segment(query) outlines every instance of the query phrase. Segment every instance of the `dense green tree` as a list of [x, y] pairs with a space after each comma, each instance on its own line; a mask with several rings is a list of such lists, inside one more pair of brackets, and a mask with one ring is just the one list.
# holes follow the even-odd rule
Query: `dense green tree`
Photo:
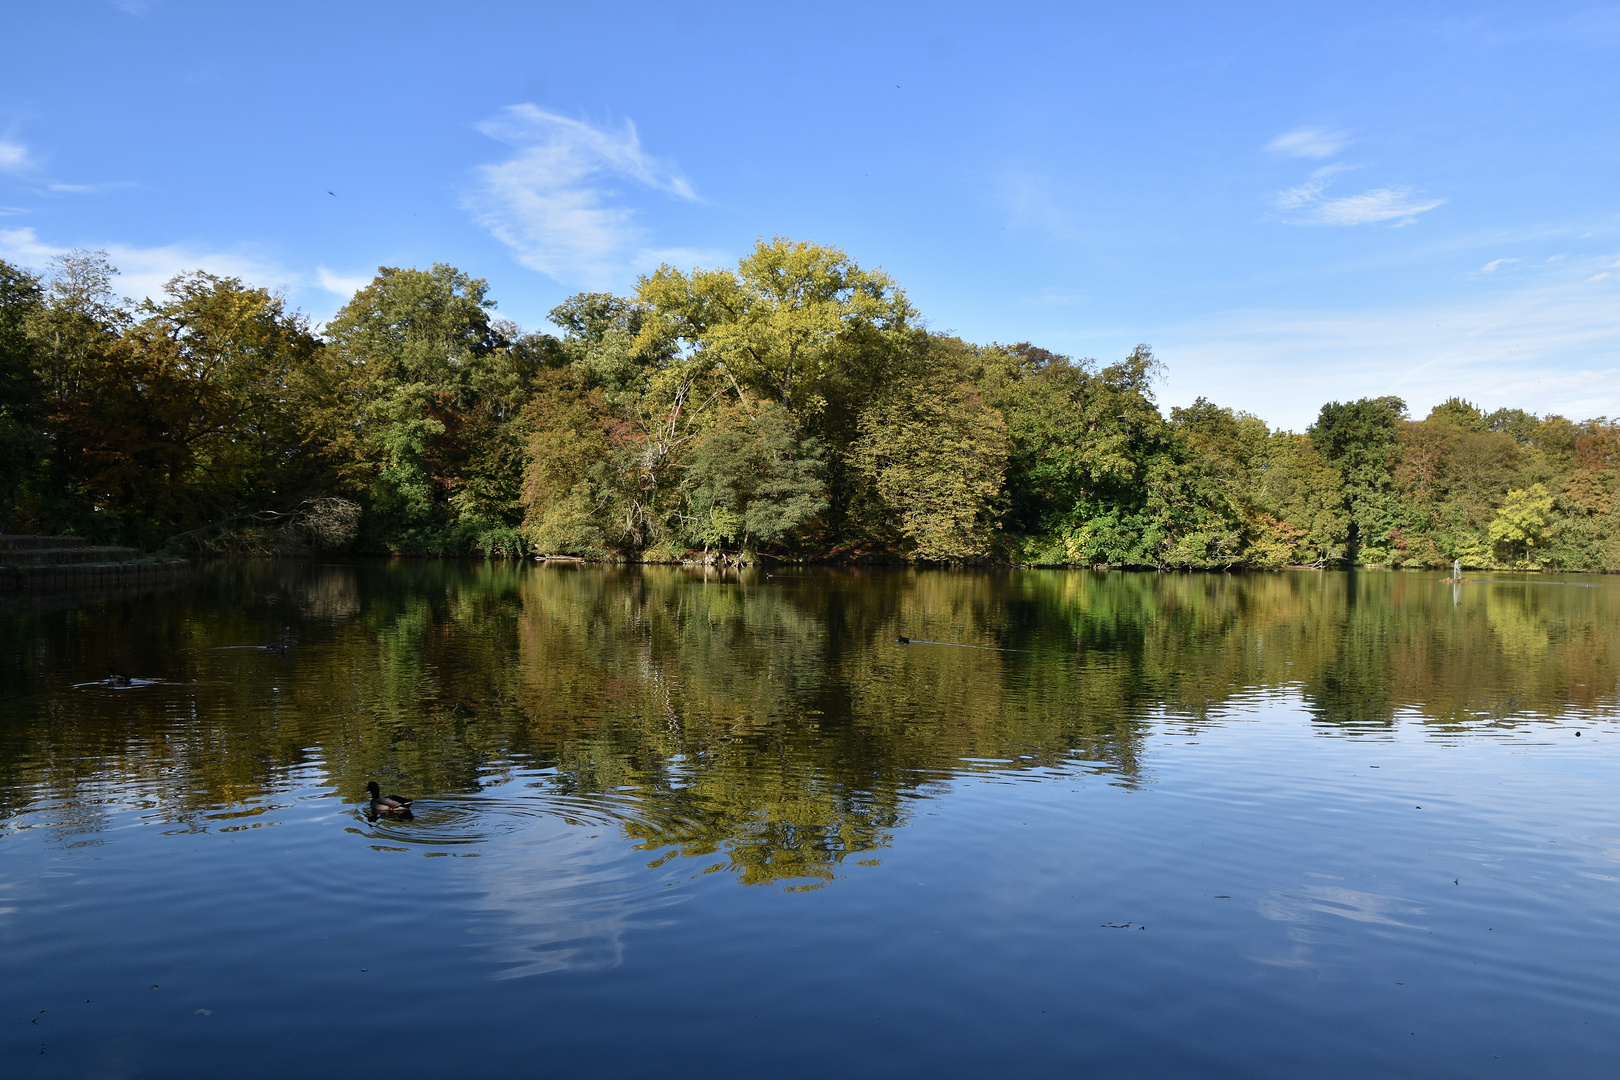
[[525, 419], [529, 432], [526, 481], [523, 493], [524, 533], [540, 551], [636, 558], [651, 548], [678, 554], [683, 456], [711, 421], [710, 410], [731, 391], [704, 382], [701, 363], [680, 355], [670, 341], [643, 333], [649, 314], [646, 304], [602, 294], [579, 294], [551, 311], [551, 319], [564, 333], [545, 348], [548, 367], [537, 375]]
[[[1139, 346], [1122, 361], [1099, 369], [1020, 344], [1010, 350], [1018, 377], [993, 384], [994, 399], [1005, 409], [1013, 446], [1008, 495], [1019, 528], [1035, 534], [1024, 541], [1025, 558], [1046, 562], [1170, 566], [1230, 566], [1242, 559], [1242, 474], [1221, 461], [1201, 461], [1195, 446], [1199, 438], [1215, 438], [1206, 402], [1185, 413], [1180, 424], [1167, 423], [1156, 406], [1151, 386], [1160, 366], [1147, 345]], [[1228, 414], [1218, 420], [1240, 423]]]
[[164, 299], [143, 303], [137, 320], [105, 349], [96, 368], [80, 367], [73, 379], [74, 406], [57, 420], [61, 447], [73, 456], [81, 491], [99, 513], [120, 522], [124, 536], [148, 547], [256, 533], [260, 527], [294, 512], [304, 501], [328, 494], [335, 476], [332, 452], [309, 425], [309, 377], [321, 350], [302, 316], [286, 311], [279, 298], [234, 279], [196, 273], [171, 279]]
[[1087, 432], [1081, 408], [1092, 382], [1094, 363], [1079, 361], [1024, 342], [991, 352], [982, 381], [989, 400], [1002, 412], [1008, 428], [1008, 460], [1006, 468], [1004, 525], [1016, 536], [1033, 538], [1057, 531], [1067, 511], [1085, 496], [1087, 473], [1079, 468], [1071, 447]]
[[39, 516], [39, 501], [44, 492], [50, 448], [45, 423], [45, 398], [43, 382], [37, 377], [41, 359], [38, 340], [30, 331], [30, 325], [39, 321], [45, 301], [39, 278], [0, 259], [0, 527], [28, 529]]
[[999, 525], [997, 512], [1007, 457], [1006, 425], [1000, 413], [988, 404], [973, 386], [945, 367], [917, 381], [904, 381], [863, 413], [853, 455], [858, 471], [869, 479], [895, 518], [910, 555], [923, 560], [954, 561], [984, 558], [992, 551]]
[[621, 426], [611, 415], [603, 389], [579, 385], [568, 372], [544, 371], [535, 382], [536, 396], [528, 417], [530, 436], [522, 501], [526, 509], [522, 530], [532, 547], [543, 553], [597, 555], [632, 553], [645, 538], [633, 513], [625, 513], [634, 503], [634, 492], [623, 490]]
[[1149, 472], [1172, 453], [1172, 434], [1154, 402], [1151, 385], [1159, 367], [1148, 346], [1140, 346], [1125, 360], [1098, 370], [1092, 361], [1074, 361], [1024, 344], [1010, 348], [1012, 372], [990, 383], [991, 399], [1006, 415], [1011, 445], [1008, 499], [1016, 529], [1028, 537], [1023, 556], [1033, 561], [1156, 564], [1164, 538], [1149, 509]]
[[1526, 489], [1509, 491], [1500, 510], [1488, 530], [1492, 540], [1507, 547], [1510, 559], [1515, 556], [1528, 563], [1533, 563], [1535, 550], [1542, 545], [1555, 500], [1542, 484], [1534, 484]]
[[1171, 422], [1185, 441], [1190, 452], [1234, 499], [1242, 499], [1258, 480], [1265, 461], [1269, 430], [1261, 419], [1253, 415], [1218, 406], [1200, 396], [1190, 407], [1171, 409]]
[[1504, 408], [1495, 411], [1485, 418], [1487, 430], [1506, 432], [1520, 444], [1529, 445], [1535, 443], [1537, 435], [1542, 423], [1536, 416], [1521, 409], [1511, 409]]
[[1274, 566], [1299, 561], [1291, 544], [1278, 545], [1291, 537], [1291, 532], [1257, 506], [1257, 491], [1266, 471], [1271, 434], [1260, 418], [1216, 405], [1201, 397], [1190, 407], [1171, 409], [1171, 424], [1182, 443], [1180, 457], [1186, 462], [1184, 487], [1198, 509], [1193, 511], [1202, 526], [1187, 535], [1168, 562], [1190, 565], [1231, 565], [1240, 559], [1249, 565]]
[[864, 412], [886, 396], [898, 381], [919, 377], [936, 358], [928, 336], [916, 327], [916, 314], [905, 295], [883, 272], [862, 269], [840, 249], [779, 238], [762, 242], [733, 269], [682, 271], [665, 266], [641, 282], [636, 296], [648, 312], [640, 340], [643, 348], [661, 350], [671, 356], [649, 385], [671, 428], [700, 426], [707, 411], [722, 400], [777, 402], [792, 415], [800, 439], [814, 439], [824, 454], [827, 509], [815, 517], [815, 538], [824, 545], [866, 545], [892, 535], [880, 498], [850, 455]]
[[98, 378], [108, 351], [124, 329], [133, 322], [132, 304], [113, 293], [112, 280], [117, 273], [103, 252], [73, 251], [52, 259], [52, 271], [46, 278], [46, 301], [32, 330], [44, 351], [42, 373], [51, 399], [60, 411], [79, 401], [82, 387]]
[[1563, 474], [1543, 550], [1544, 558], [1556, 567], [1620, 569], [1620, 471], [1620, 425], [1600, 417], [1578, 426], [1567, 471], [1557, 470]]
[[[587, 293], [573, 296], [550, 312], [550, 320], [564, 332], [561, 340], [545, 335], [546, 366], [571, 367], [588, 385], [601, 387], [615, 399], [646, 392], [650, 375], [672, 358], [670, 350], [656, 346], [648, 347], [640, 340], [647, 313], [645, 304], [607, 294]], [[542, 341], [538, 334], [524, 340]]]
[[1260, 477], [1256, 481], [1253, 504], [1257, 512], [1253, 545], [1256, 554], [1253, 565], [1278, 566], [1287, 564], [1330, 565], [1345, 559], [1351, 526], [1341, 474], [1320, 453], [1307, 435], [1279, 431], [1267, 439]]
[[1459, 397], [1453, 397], [1432, 408], [1426, 420], [1430, 422], [1450, 425], [1467, 431], [1482, 432], [1491, 429], [1490, 420], [1477, 406]]
[[1470, 566], [1489, 564], [1490, 544], [1485, 531], [1509, 488], [1535, 480], [1543, 458], [1519, 444], [1506, 432], [1489, 430], [1483, 422], [1461, 422], [1432, 415], [1428, 420], [1400, 425], [1391, 459], [1391, 480], [1399, 498], [1399, 520], [1390, 537], [1390, 560], [1415, 565], [1449, 564], [1455, 558]]
[[347, 402], [345, 448], [351, 463], [351, 480], [366, 498], [370, 544], [402, 551], [449, 553], [471, 549], [511, 554], [519, 551], [524, 440], [519, 422], [541, 349], [513, 349], [517, 328], [494, 319], [486, 283], [443, 263], [427, 271], [382, 267], [371, 283], [357, 293], [325, 329]]
[[[96, 388], [104, 376], [122, 334], [133, 322], [130, 303], [114, 294], [111, 283], [117, 272], [102, 252], [72, 251], [54, 258], [44, 280], [44, 301], [27, 321], [34, 341], [39, 392], [43, 397], [50, 443], [46, 490], [34, 504], [33, 527], [40, 531], [76, 533], [99, 539], [124, 538], [124, 523], [95, 505], [92, 495], [84, 489], [84, 449], [75, 437], [75, 427], [96, 414]], [[165, 404], [153, 397], [152, 404], [160, 410]]]
[[1384, 562], [1389, 558], [1393, 530], [1399, 527], [1399, 513], [1390, 470], [1390, 456], [1394, 446], [1398, 422], [1406, 416], [1406, 404], [1398, 397], [1363, 398], [1350, 403], [1330, 402], [1322, 407], [1317, 422], [1307, 430], [1314, 446], [1341, 475], [1351, 526], [1348, 542], [1349, 554], [1353, 561]]
[[775, 545], [789, 540], [826, 510], [821, 448], [814, 438], [799, 438], [791, 415], [778, 403], [766, 401], [749, 410], [737, 405], [728, 406], [693, 447], [686, 464], [683, 532], [706, 547], [729, 546], [751, 551], [761, 543]]

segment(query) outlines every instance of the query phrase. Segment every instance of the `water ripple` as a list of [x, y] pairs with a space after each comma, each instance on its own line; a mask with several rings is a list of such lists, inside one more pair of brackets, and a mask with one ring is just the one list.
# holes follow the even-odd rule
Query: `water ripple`
[[638, 800], [620, 796], [580, 796], [538, 792], [521, 798], [475, 794], [459, 794], [420, 799], [413, 805], [410, 818], [378, 817], [373, 822], [364, 804], [355, 808], [354, 815], [366, 826], [360, 831], [370, 838], [391, 843], [427, 846], [449, 846], [477, 844], [547, 822], [574, 827], [629, 828], [676, 833], [685, 820]]

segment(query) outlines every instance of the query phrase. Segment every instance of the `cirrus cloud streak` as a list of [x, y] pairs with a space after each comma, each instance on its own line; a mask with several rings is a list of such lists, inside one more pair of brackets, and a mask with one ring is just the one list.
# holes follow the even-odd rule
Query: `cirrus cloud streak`
[[1425, 200], [1418, 198], [1410, 187], [1395, 186], [1372, 189], [1355, 195], [1331, 197], [1325, 192], [1333, 175], [1346, 170], [1347, 166], [1333, 165], [1316, 170], [1305, 183], [1276, 194], [1272, 200], [1275, 207], [1291, 216], [1284, 219], [1295, 224], [1350, 226], [1394, 222], [1398, 227], [1414, 223], [1418, 216], [1445, 204], [1444, 198]]
[[1265, 148], [1269, 151], [1287, 156], [1322, 159], [1333, 156], [1350, 142], [1348, 134], [1341, 130], [1316, 127], [1303, 127], [1283, 134], [1272, 140]]
[[627, 120], [618, 130], [603, 128], [520, 103], [475, 126], [480, 132], [515, 149], [509, 159], [477, 168], [475, 185], [463, 201], [473, 218], [510, 249], [519, 263], [565, 283], [601, 287], [623, 284], [633, 272], [672, 258], [703, 257], [706, 253], [648, 247], [649, 235], [621, 187], [631, 186], [687, 202], [701, 201], [687, 179], [672, 165], [645, 152], [635, 126]]

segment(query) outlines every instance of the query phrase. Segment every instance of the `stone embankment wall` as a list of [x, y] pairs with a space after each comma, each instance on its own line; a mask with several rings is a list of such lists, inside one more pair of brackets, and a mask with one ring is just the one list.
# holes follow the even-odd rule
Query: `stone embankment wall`
[[174, 583], [191, 570], [188, 560], [145, 558], [133, 548], [93, 546], [82, 538], [0, 534], [0, 596], [35, 593], [114, 591]]

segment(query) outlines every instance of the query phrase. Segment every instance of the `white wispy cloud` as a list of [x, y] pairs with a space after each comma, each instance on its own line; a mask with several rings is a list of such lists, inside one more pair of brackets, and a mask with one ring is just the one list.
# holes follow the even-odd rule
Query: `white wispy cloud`
[[1503, 267], [1520, 261], [1520, 259], [1511, 257], [1505, 257], [1493, 260], [1484, 265], [1478, 272], [1481, 274], [1492, 274]]
[[625, 182], [681, 200], [698, 201], [697, 193], [676, 167], [645, 152], [633, 123], [627, 121], [617, 130], [600, 128], [526, 104], [510, 106], [498, 115], [477, 125], [477, 130], [514, 148], [516, 153], [506, 161], [479, 167], [476, 185], [464, 202], [476, 220], [512, 250], [519, 262], [563, 282], [605, 286], [621, 283], [629, 272], [654, 265], [660, 252], [647, 246], [648, 231], [637, 221], [637, 211], [613, 184]]
[[1324, 402], [1393, 393], [1406, 399], [1416, 417], [1455, 394], [1491, 408], [1510, 406], [1580, 418], [1620, 414], [1620, 276], [1590, 277], [1607, 259], [1573, 261], [1511, 291], [1482, 285], [1477, 298], [1430, 306], [1364, 311], [1244, 311], [1162, 332], [1153, 339], [1168, 372], [1167, 403], [1186, 404], [1199, 395], [1258, 414], [1272, 423], [1303, 430]]
[[1296, 224], [1348, 226], [1394, 222], [1398, 227], [1414, 223], [1419, 215], [1443, 205], [1445, 198], [1420, 200], [1409, 187], [1383, 187], [1354, 195], [1330, 197], [1326, 190], [1333, 175], [1346, 170], [1349, 166], [1331, 165], [1314, 171], [1305, 183], [1278, 193], [1272, 199], [1275, 208], [1292, 214], [1286, 219]]
[[1024, 298], [1023, 303], [1035, 305], [1058, 307], [1071, 307], [1083, 304], [1090, 300], [1089, 294], [1082, 290], [1047, 287], [1041, 289], [1033, 295]]
[[1320, 159], [1330, 157], [1337, 153], [1349, 143], [1349, 134], [1341, 130], [1318, 127], [1301, 127], [1278, 136], [1265, 146], [1268, 151], [1288, 156]]
[[35, 166], [27, 145], [7, 139], [0, 139], [0, 172], [19, 173], [32, 170]]
[[42, 159], [29, 146], [13, 137], [0, 137], [0, 174], [8, 174], [17, 178], [26, 186], [38, 193], [73, 195], [82, 194], [97, 194], [134, 185], [127, 181], [117, 181], [93, 183], [70, 183], [51, 178], [46, 172]]
[[1401, 224], [1410, 224], [1416, 220], [1417, 215], [1439, 207], [1447, 200], [1442, 198], [1425, 201], [1418, 200], [1411, 189], [1406, 187], [1390, 187], [1370, 190], [1358, 195], [1323, 200], [1315, 209], [1317, 220], [1324, 224], [1337, 225], [1374, 224], [1393, 220]]
[[21, 265], [38, 269], [43, 267], [54, 257], [69, 250], [40, 242], [33, 227], [11, 230], [0, 230], [0, 257]]
[[46, 184], [46, 189], [53, 193], [66, 194], [99, 194], [109, 191], [136, 186], [130, 181], [115, 181], [87, 184], [77, 184], [52, 181]]
[[1305, 183], [1278, 193], [1273, 196], [1273, 203], [1278, 209], [1290, 210], [1317, 205], [1322, 201], [1322, 195], [1330, 179], [1334, 174], [1347, 170], [1350, 166], [1336, 164], [1317, 169], [1310, 176]]
[[316, 267], [316, 282], [321, 289], [342, 297], [346, 300], [361, 289], [370, 284], [373, 279], [371, 275], [344, 276], [336, 274], [324, 267]]
[[[165, 283], [178, 274], [199, 269], [223, 277], [238, 277], [250, 285], [286, 292], [327, 286], [319, 276], [290, 269], [272, 259], [243, 250], [216, 250], [183, 244], [142, 247], [117, 243], [92, 245], [99, 250], [105, 250], [110, 263], [119, 270], [116, 289], [137, 299], [161, 297]], [[16, 229], [0, 229], [0, 257], [39, 272], [49, 270], [50, 261], [71, 248], [42, 240], [32, 226]]]

